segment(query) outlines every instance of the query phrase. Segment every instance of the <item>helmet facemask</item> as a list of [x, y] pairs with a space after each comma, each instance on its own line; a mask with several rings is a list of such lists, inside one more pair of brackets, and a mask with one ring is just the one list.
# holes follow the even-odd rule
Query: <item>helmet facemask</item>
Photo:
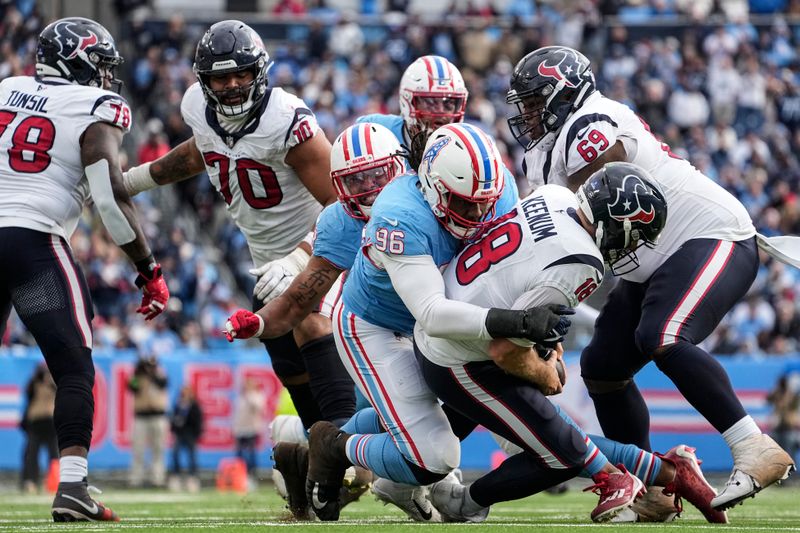
[[[267, 81], [266, 73], [269, 67], [265, 67], [265, 61], [262, 57], [256, 64], [230, 70], [207, 72], [197, 72], [197, 76], [203, 89], [208, 104], [216, 113], [229, 118], [243, 117], [252, 111], [263, 98], [266, 93]], [[252, 72], [253, 78], [249, 83], [232, 88], [219, 90], [212, 90], [211, 85], [211, 77], [215, 75], [226, 75], [232, 72]]]
[[[440, 215], [434, 210], [439, 220], [452, 235], [461, 240], [475, 240], [481, 235], [488, 224], [495, 218], [496, 210], [496, 204], [501, 194], [480, 198], [465, 196], [449, 189], [445, 183], [437, 179], [434, 184], [439, 196], [438, 204]], [[464, 211], [473, 213], [477, 211], [478, 215], [467, 217], [463, 215]]]
[[446, 93], [420, 92], [412, 92], [409, 117], [409, 133], [412, 137], [422, 132], [429, 134], [444, 125], [462, 121], [465, 113], [466, 103], [466, 94], [455, 92]]
[[345, 210], [349, 216], [362, 220], [368, 220], [371, 213], [371, 207], [382, 188], [399, 174], [402, 173], [404, 166], [398, 154], [331, 172], [331, 177], [340, 200]]

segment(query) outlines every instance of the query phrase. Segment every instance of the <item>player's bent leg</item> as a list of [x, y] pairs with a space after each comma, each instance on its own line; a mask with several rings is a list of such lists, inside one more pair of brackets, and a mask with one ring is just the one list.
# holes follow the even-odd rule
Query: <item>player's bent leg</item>
[[598, 420], [606, 436], [620, 442], [631, 443], [650, 451], [649, 432], [649, 411], [643, 398], [632, 378], [649, 360], [642, 355], [635, 343], [635, 332], [641, 317], [641, 301], [645, 294], [645, 286], [621, 279], [610, 293], [597, 319], [593, 337], [581, 354], [581, 375], [593, 401]]

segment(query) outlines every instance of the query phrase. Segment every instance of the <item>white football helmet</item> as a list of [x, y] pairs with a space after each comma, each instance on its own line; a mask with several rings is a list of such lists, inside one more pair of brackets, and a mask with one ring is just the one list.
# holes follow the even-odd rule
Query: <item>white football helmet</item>
[[383, 126], [373, 123], [360, 123], [349, 127], [340, 134], [333, 144], [331, 155], [331, 178], [339, 199], [348, 215], [356, 219], [369, 220], [371, 206], [381, 189], [396, 176], [403, 173], [405, 169], [401, 146], [393, 133]]
[[428, 54], [417, 59], [406, 69], [401, 79], [399, 93], [401, 114], [408, 130], [412, 137], [424, 129], [429, 133], [446, 124], [463, 121], [468, 94], [461, 74], [457, 68], [444, 57]]
[[471, 239], [477, 236], [482, 228], [495, 217], [495, 203], [501, 196], [505, 182], [503, 165], [498, 149], [490, 136], [470, 124], [459, 123], [442, 126], [429, 136], [418, 172], [422, 191], [433, 212], [450, 233], [460, 239]]

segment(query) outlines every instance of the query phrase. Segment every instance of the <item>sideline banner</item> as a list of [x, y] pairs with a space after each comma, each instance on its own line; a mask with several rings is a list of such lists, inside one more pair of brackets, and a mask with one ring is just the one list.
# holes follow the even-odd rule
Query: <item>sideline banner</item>
[[[246, 378], [254, 378], [260, 383], [267, 396], [265, 415], [267, 422], [273, 419], [283, 389], [270, 366], [265, 352], [261, 348], [199, 352], [183, 350], [162, 357], [160, 361], [167, 373], [171, 406], [184, 383], [193, 385], [204, 414], [204, 431], [198, 451], [198, 461], [201, 468], [216, 468], [220, 459], [234, 455], [235, 447], [231, 427], [235, 400]], [[651, 362], [635, 378], [650, 408], [652, 445], [654, 450], [663, 452], [676, 444], [683, 443], [697, 447], [705, 470], [729, 470], [732, 464], [732, 458], [723, 440], [713, 429], [683, 398], [668, 379]], [[96, 380], [94, 392], [96, 401], [95, 423], [90, 461], [91, 468], [126, 469], [130, 462], [130, 441], [133, 418], [131, 393], [125, 388], [136, 361], [135, 351], [98, 351], [94, 353]], [[18, 422], [25, 405], [25, 386], [34, 369], [43, 359], [38, 349], [0, 351], [0, 439], [6, 452], [0, 456], [0, 468], [17, 470], [21, 467], [24, 439]], [[800, 369], [800, 358], [720, 358], [745, 408], [763, 429], [769, 429], [771, 409], [765, 398], [780, 375], [790, 369]], [[553, 399], [591, 434], [600, 432], [591, 402], [580, 379], [577, 353], [568, 357], [569, 381], [564, 393]], [[503, 457], [489, 433], [479, 429], [463, 443], [462, 468], [484, 470]], [[266, 427], [259, 442], [258, 464], [262, 468], [268, 467], [271, 444]]]

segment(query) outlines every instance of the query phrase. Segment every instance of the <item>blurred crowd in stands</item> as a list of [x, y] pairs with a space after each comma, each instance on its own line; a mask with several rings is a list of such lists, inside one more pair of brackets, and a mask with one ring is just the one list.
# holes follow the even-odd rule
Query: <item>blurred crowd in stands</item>
[[[270, 83], [300, 95], [312, 109], [329, 140], [364, 113], [398, 113], [397, 92], [401, 72], [417, 56], [434, 53], [448, 58], [460, 68], [470, 93], [466, 118], [496, 136], [507, 163], [521, 177], [522, 150], [506, 126], [506, 92], [513, 65], [526, 53], [544, 45], [560, 44], [578, 48], [592, 60], [600, 91], [634, 109], [672, 149], [736, 195], [748, 209], [760, 233], [800, 235], [800, 0], [589, 0], [561, 2], [539, 0], [427, 1], [423, 18], [422, 3], [411, 0], [362, 0], [353, 2], [362, 12], [338, 11], [321, 0], [273, 0], [273, 17], [261, 13], [248, 22], [261, 32], [274, 64], [269, 74]], [[73, 252], [84, 266], [95, 304], [95, 346], [134, 348], [146, 353], [161, 354], [180, 346], [223, 348], [227, 345], [219, 330], [234, 307], [248, 307], [254, 280], [246, 271], [252, 264], [244, 239], [224, 212], [224, 205], [204, 175], [174, 187], [149, 191], [135, 199], [173, 295], [166, 318], [145, 323], [133, 312], [139, 295], [131, 285], [136, 273], [88, 211], [72, 239]], [[180, 102], [185, 89], [195, 81], [191, 66], [196, 42], [211, 20], [189, 22], [176, 15], [164, 21], [143, 2], [118, 0], [119, 26], [110, 28], [126, 60], [120, 72], [137, 119], [125, 145], [129, 166], [154, 159], [191, 135], [180, 116]], [[749, 295], [727, 317], [705, 346], [715, 353], [785, 354], [800, 351], [800, 272], [776, 262], [765, 263]], [[33, 1], [0, 1], [0, 77], [32, 73], [36, 37], [44, 22]], [[3, 346], [33, 343], [15, 316], [1, 341]], [[290, 39], [269, 39], [281, 25]], [[430, 16], [432, 7], [440, 6], [440, 16]]]

